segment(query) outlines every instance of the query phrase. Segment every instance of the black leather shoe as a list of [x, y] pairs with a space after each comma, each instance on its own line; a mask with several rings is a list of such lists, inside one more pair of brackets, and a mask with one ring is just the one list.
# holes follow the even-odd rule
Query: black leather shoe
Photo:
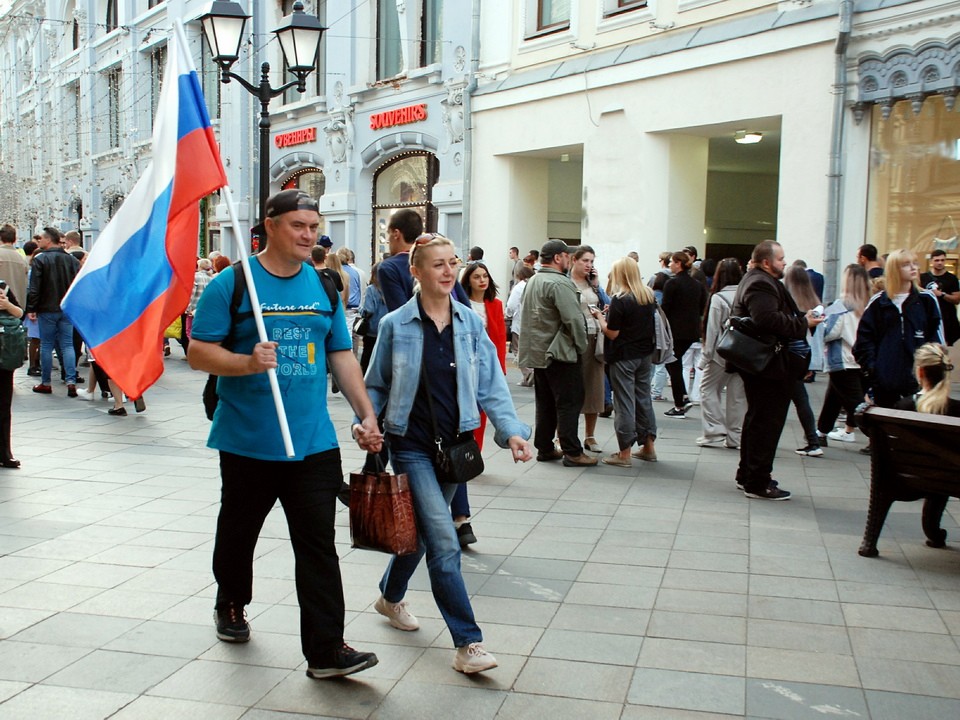
[[563, 453], [556, 450], [544, 452], [539, 452], [536, 458], [538, 462], [546, 462], [560, 460], [563, 458]]
[[20, 468], [21, 463], [18, 459], [12, 458], [1, 460], [0, 463], [1, 467], [16, 469]]
[[472, 529], [472, 525], [465, 521], [457, 530], [458, 540], [462, 549], [477, 542], [477, 538]]

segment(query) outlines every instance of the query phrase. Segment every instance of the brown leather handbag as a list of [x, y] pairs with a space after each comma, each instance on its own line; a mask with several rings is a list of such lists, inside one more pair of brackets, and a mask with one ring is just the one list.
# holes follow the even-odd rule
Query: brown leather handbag
[[361, 472], [350, 474], [350, 501], [349, 505], [351, 540], [352, 547], [378, 551], [398, 555], [407, 555], [417, 551], [418, 541], [413, 501], [407, 474], [393, 475], [386, 472], [382, 460], [378, 454], [369, 454]]

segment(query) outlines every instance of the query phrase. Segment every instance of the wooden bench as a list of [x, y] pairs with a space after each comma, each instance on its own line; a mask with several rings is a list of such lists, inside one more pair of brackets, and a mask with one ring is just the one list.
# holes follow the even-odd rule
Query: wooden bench
[[960, 418], [875, 407], [871, 407], [857, 417], [861, 426], [871, 439], [871, 488], [868, 515], [862, 543], [858, 551], [861, 556], [874, 557], [878, 555], [877, 542], [892, 502], [923, 500], [922, 527], [929, 547], [944, 547], [947, 534], [939, 525], [949, 496], [960, 497]]

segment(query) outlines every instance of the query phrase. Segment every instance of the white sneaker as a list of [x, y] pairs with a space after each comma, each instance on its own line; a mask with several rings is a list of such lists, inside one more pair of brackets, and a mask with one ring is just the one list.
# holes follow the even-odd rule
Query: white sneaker
[[93, 401], [95, 398], [95, 392], [91, 391], [84, 391], [79, 392], [77, 396], [79, 400], [86, 401]]
[[498, 664], [495, 657], [486, 651], [481, 643], [472, 643], [464, 647], [458, 648], [452, 664], [453, 669], [466, 674], [472, 674], [488, 670], [497, 667]]
[[696, 445], [703, 447], [724, 447], [725, 443], [725, 439], [723, 437], [715, 438], [709, 438], [701, 436], [696, 439]]
[[854, 432], [848, 432], [843, 428], [839, 427], [828, 433], [827, 432], [827, 437], [832, 440], [849, 443], [855, 442], [856, 436]]
[[420, 626], [417, 618], [410, 613], [406, 608], [408, 603], [405, 600], [397, 603], [391, 603], [382, 596], [375, 602], [374, 607], [377, 612], [387, 618], [393, 627], [404, 631], [414, 631], [418, 630]]

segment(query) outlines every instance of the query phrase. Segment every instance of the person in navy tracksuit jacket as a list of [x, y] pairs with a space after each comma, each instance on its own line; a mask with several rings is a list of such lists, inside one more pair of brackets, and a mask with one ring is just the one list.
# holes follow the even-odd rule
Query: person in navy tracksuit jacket
[[919, 388], [912, 368], [915, 350], [927, 342], [944, 343], [941, 316], [936, 298], [930, 291], [919, 289], [917, 282], [919, 272], [916, 255], [910, 250], [898, 250], [891, 253], [886, 263], [883, 277], [885, 289], [872, 298], [860, 321], [853, 353], [865, 376], [865, 385], [875, 404], [882, 407], [892, 407], [900, 398], [913, 394]]

